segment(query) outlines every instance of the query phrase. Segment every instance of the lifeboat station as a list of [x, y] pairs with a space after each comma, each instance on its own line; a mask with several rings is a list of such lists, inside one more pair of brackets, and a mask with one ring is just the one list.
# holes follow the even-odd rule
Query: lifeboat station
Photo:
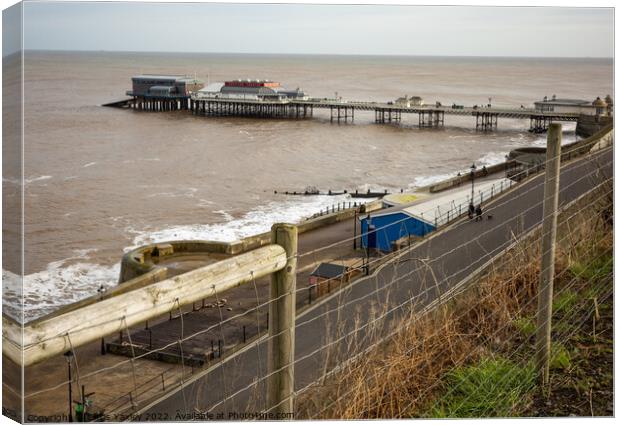
[[190, 95], [204, 87], [204, 83], [200, 80], [186, 75], [157, 75], [145, 74], [132, 77], [132, 90], [127, 91], [126, 94], [133, 97], [133, 106], [135, 109], [152, 111], [161, 111], [184, 110], [189, 109], [189, 103]]

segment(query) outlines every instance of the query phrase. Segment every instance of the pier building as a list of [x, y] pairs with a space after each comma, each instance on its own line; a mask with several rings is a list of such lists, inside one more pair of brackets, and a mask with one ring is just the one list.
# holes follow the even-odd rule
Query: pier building
[[403, 97], [397, 98], [394, 102], [395, 105], [400, 106], [410, 107], [413, 106], [420, 106], [424, 104], [422, 98], [418, 96], [413, 96], [409, 97], [406, 95]]
[[[542, 101], [537, 101], [534, 103], [536, 111], [544, 112], [573, 113], [587, 115], [608, 115], [610, 112], [607, 102], [598, 97], [593, 101], [578, 99], [563, 99], [557, 98], [554, 94], [550, 99], [545, 96]], [[611, 101], [611, 96], [607, 96]]]
[[255, 101], [266, 100], [280, 101], [287, 100], [305, 100], [309, 97], [299, 88], [292, 90], [282, 87], [279, 82], [268, 80], [253, 80], [247, 79], [245, 80], [233, 80], [220, 83], [214, 83], [198, 91], [198, 98], [215, 99], [228, 99], [257, 100]]
[[136, 109], [160, 111], [163, 110], [169, 110], [188, 109], [190, 96], [205, 86], [201, 80], [185, 75], [157, 75], [145, 74], [132, 77], [132, 90], [127, 91], [126, 94], [133, 97], [133, 102], [132, 106]]

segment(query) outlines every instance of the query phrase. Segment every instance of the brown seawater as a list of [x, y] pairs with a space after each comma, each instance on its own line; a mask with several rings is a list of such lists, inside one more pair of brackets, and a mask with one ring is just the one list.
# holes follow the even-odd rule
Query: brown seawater
[[[267, 230], [274, 221], [297, 221], [346, 198], [342, 197], [292, 198], [274, 194], [274, 190], [303, 190], [307, 185], [323, 189], [405, 189], [427, 184], [467, 169], [474, 160], [479, 165], [501, 162], [510, 149], [544, 143], [544, 136], [527, 133], [528, 121], [500, 119], [497, 132], [483, 134], [474, 132], [474, 118], [446, 116], [444, 129], [417, 129], [417, 115], [404, 115], [400, 126], [374, 124], [374, 113], [356, 113], [354, 124], [331, 124], [328, 112], [315, 111], [314, 119], [284, 120], [197, 117], [186, 111], [151, 113], [102, 107], [103, 103], [124, 98], [132, 75], [141, 73], [190, 74], [211, 82], [237, 78], [269, 78], [291, 88], [299, 87], [314, 97], [342, 96], [345, 100], [388, 101], [407, 94], [423, 97], [426, 103], [486, 104], [490, 96], [494, 106], [528, 106], [544, 96], [590, 99], [612, 93], [613, 60], [609, 59], [556, 59], [199, 54], [27, 51], [24, 64], [25, 288], [26, 320], [37, 317], [65, 304], [95, 293], [100, 285], [116, 285], [121, 256], [128, 248], [153, 241], [191, 239], [232, 240]], [[6, 260], [3, 273], [5, 311], [14, 313], [18, 300], [9, 283], [16, 272]], [[5, 172], [4, 193], [11, 197], [17, 181]], [[565, 140], [575, 140], [574, 124], [565, 125]]]

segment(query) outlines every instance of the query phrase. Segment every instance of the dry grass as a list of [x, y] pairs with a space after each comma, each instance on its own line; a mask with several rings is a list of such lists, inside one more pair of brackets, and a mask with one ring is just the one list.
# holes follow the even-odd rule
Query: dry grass
[[[297, 399], [297, 418], [342, 419], [401, 418], [422, 417], [436, 414], [435, 402], [445, 392], [448, 373], [461, 366], [472, 365], [483, 359], [503, 356], [511, 360], [524, 360], [530, 353], [513, 349], [523, 342], [531, 350], [531, 336], [523, 336], [523, 318], [533, 318], [536, 307], [536, 294], [539, 275], [540, 242], [537, 234], [529, 240], [522, 242], [489, 271], [476, 285], [444, 305], [421, 317], [412, 315], [396, 325], [399, 330], [386, 344], [382, 344], [304, 393]], [[573, 264], [612, 250], [613, 198], [600, 195], [610, 190], [611, 186], [600, 190], [593, 201], [588, 198], [559, 216], [558, 247], [556, 254], [556, 294], [574, 280], [569, 270]], [[509, 415], [516, 415], [520, 413], [516, 407]], [[585, 205], [589, 206], [587, 210], [578, 210]], [[584, 280], [580, 285], [587, 286], [588, 281]]]

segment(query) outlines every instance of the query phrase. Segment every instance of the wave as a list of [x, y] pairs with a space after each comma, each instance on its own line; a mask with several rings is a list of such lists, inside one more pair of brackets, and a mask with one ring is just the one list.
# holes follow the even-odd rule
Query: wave
[[[223, 210], [213, 211], [223, 216], [225, 221], [220, 223], [206, 224], [193, 224], [172, 226], [153, 231], [141, 231], [131, 228], [126, 228], [127, 232], [136, 234], [133, 240], [133, 245], [125, 249], [126, 252], [137, 247], [151, 243], [174, 240], [207, 240], [227, 242], [232, 242], [240, 239], [269, 231], [273, 223], [279, 222], [296, 223], [333, 205], [344, 202], [360, 202], [352, 199], [347, 195], [339, 195], [333, 196], [321, 195], [304, 197], [300, 196], [292, 197], [284, 201], [274, 201], [258, 207], [239, 218], [235, 218], [228, 212]], [[366, 199], [361, 202], [369, 202], [371, 199]]]
[[[455, 171], [451, 173], [446, 173], [415, 177], [413, 182], [408, 185], [409, 189], [414, 189], [432, 185], [451, 178], [456, 177], [459, 172], [462, 175], [470, 172], [470, 168], [466, 167]], [[489, 166], [504, 162], [508, 152], [490, 152], [485, 154], [474, 162], [479, 169], [483, 166]]]
[[162, 197], [171, 198], [184, 197], [193, 198], [199, 189], [196, 188], [188, 188], [180, 191], [174, 192], [159, 192], [150, 194], [145, 197], [147, 198]]
[[510, 152], [506, 151], [504, 152], [490, 152], [484, 155], [475, 162], [477, 166], [489, 166], [505, 162], [507, 154]]
[[75, 256], [62, 260], [49, 263], [45, 270], [27, 275], [23, 278], [23, 287], [20, 276], [7, 270], [2, 269], [3, 293], [3, 311], [16, 320], [21, 322], [22, 295], [24, 321], [27, 322], [41, 316], [57, 310], [60, 306], [75, 302], [87, 297], [97, 294], [99, 287], [110, 288], [117, 284], [120, 271], [120, 262], [113, 265], [103, 265], [81, 261], [87, 259], [90, 252], [95, 250], [77, 250]]
[[[52, 176], [46, 175], [42, 175], [44, 176], [40, 176], [28, 178], [24, 178], [24, 182], [26, 185], [29, 184], [39, 181], [47, 180], [52, 178]], [[3, 182], [11, 183], [12, 184], [18, 185], [22, 184], [20, 179], [8, 178], [3, 177]]]
[[447, 173], [434, 175], [424, 176], [415, 177], [413, 182], [407, 186], [412, 189], [419, 188], [431, 185], [456, 176], [457, 172], [452, 173], [448, 174]]

